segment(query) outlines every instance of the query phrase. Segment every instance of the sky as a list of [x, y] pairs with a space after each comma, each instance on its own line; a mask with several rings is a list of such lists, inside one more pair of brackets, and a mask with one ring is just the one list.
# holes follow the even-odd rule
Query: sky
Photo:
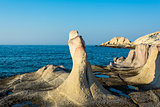
[[71, 30], [78, 30], [80, 35], [82, 35], [87, 45], [98, 45], [111, 39], [116, 36], [120, 36], [127, 37], [131, 42], [138, 38], [145, 35], [153, 32], [160, 31], [160, 0], [0, 0], [0, 45], [67, 45], [68, 41], [68, 35]]

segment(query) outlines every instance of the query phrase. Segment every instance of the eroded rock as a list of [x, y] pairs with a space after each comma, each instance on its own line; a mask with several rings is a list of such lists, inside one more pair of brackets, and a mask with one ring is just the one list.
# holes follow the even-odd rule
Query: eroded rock
[[101, 44], [100, 46], [110, 47], [117, 48], [134, 48], [131, 44], [131, 43], [127, 38], [123, 37], [114, 37], [114, 38], [107, 42]]
[[[125, 82], [130, 83], [135, 84], [133, 85], [140, 84], [146, 86], [146, 88], [156, 88], [160, 87], [159, 79], [158, 79], [160, 75], [160, 65], [159, 67], [160, 61], [160, 56], [159, 45], [151, 45], [153, 46], [145, 45], [138, 45], [135, 50], [132, 50], [130, 51], [128, 56], [124, 61], [111, 63], [110, 66], [111, 68], [116, 70], [119, 71], [127, 71], [126, 76], [122, 76], [126, 73], [122, 73], [121, 76]], [[131, 73], [135, 73], [134, 72], [138, 74], [134, 76], [128, 76], [127, 74]]]
[[69, 42], [68, 42], [71, 55], [72, 56], [73, 66], [70, 74], [66, 72], [64, 68], [63, 67], [50, 65], [44, 67], [37, 71], [37, 72], [20, 75], [3, 80], [0, 81], [0, 86], [1, 90], [5, 92], [11, 91], [14, 92], [6, 96], [6, 94], [1, 96], [0, 102], [0, 106], [3, 107], [11, 106], [14, 104], [18, 103], [22, 103], [25, 101], [31, 101], [31, 104], [50, 107], [56, 106], [60, 107], [63, 106], [113, 106], [111, 107], [117, 106], [121, 107], [124, 106], [133, 107], [131, 106], [136, 106], [129, 98], [121, 97], [111, 94], [110, 91], [105, 89], [96, 79], [92, 72], [91, 66], [90, 65], [87, 59], [87, 54], [85, 48], [85, 44], [81, 36], [78, 36], [78, 32], [77, 31], [73, 31], [71, 32], [70, 33]]
[[160, 31], [156, 32], [155, 32], [141, 37], [137, 39], [132, 43], [135, 45], [145, 44], [152, 45], [156, 45], [160, 43]]

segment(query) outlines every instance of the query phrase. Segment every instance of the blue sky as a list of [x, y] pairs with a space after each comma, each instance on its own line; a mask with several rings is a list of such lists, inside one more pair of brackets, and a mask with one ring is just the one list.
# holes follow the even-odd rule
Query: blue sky
[[129, 38], [129, 40], [133, 41], [139, 37], [153, 32], [160, 31], [160, 0], [0, 0], [0, 44], [4, 44], [25, 45], [63, 45], [67, 44], [68, 40], [68, 35], [69, 31], [74, 30], [78, 30], [85, 40], [86, 44], [93, 45], [100, 44], [109, 40], [115, 36], [123, 36]]

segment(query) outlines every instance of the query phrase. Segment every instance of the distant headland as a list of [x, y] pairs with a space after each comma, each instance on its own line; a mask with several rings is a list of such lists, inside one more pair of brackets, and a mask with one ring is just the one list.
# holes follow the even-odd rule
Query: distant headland
[[115, 37], [109, 41], [108, 41], [104, 43], [100, 44], [100, 46], [108, 47], [117, 48], [132, 48], [134, 49], [136, 45], [145, 44], [151, 45], [155, 44], [159, 44], [160, 36], [160, 31], [156, 32], [155, 32], [141, 37], [137, 39], [133, 42], [129, 41], [128, 38], [122, 37]]

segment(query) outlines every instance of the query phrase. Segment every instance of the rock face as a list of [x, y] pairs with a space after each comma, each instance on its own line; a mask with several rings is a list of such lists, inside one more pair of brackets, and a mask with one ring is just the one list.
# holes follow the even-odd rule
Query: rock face
[[127, 48], [131, 47], [131, 43], [127, 38], [123, 37], [114, 37], [113, 39], [105, 43], [103, 43], [99, 46], [112, 47], [116, 47], [114, 48], [118, 47], [120, 48], [127, 47], [125, 48], [129, 47]]
[[137, 73], [139, 75], [134, 76], [122, 78], [128, 83], [131, 83], [135, 85], [138, 84], [146, 84], [147, 86], [147, 88], [156, 88], [160, 87], [160, 83], [158, 77], [159, 79], [160, 73], [160, 46], [158, 45], [151, 45], [153, 46], [145, 45], [139, 45], [137, 46], [136, 46], [135, 50], [131, 50], [129, 53], [128, 57], [124, 60], [120, 62], [117, 62], [118, 59], [114, 61], [115, 62], [110, 64], [111, 68], [118, 70], [125, 71], [132, 71]]
[[[73, 67], [70, 74], [65, 72], [65, 68], [57, 66], [50, 65], [42, 68], [36, 72], [20, 75], [0, 81], [0, 94], [1, 92], [0, 106], [3, 107], [11, 106], [17, 103], [25, 101], [32, 101], [31, 103], [35, 105], [42, 106], [52, 107], [55, 106], [59, 107], [70, 106], [112, 106], [112, 107], [117, 106], [121, 107], [125, 106], [129, 107], [136, 106], [130, 99], [123, 97], [119, 97], [112, 94], [107, 90], [103, 88], [101, 84], [97, 81], [94, 75], [93, 75], [91, 67], [87, 59], [87, 55], [84, 41], [81, 36], [78, 36], [78, 32], [73, 30], [70, 34], [69, 40], [68, 42], [70, 51], [72, 58], [73, 63]], [[8, 94], [9, 91], [12, 91], [13, 93], [9, 95]]]
[[157, 32], [156, 32], [149, 34], [145, 36], [143, 36], [137, 39], [133, 42], [134, 45], [145, 44], [152, 45], [156, 44], [160, 44], [160, 31], [159, 31]]
[[[110, 89], [110, 87], [114, 88], [118, 90], [120, 95], [121, 94], [126, 93], [132, 100], [135, 103], [140, 107], [160, 107], [160, 78], [159, 80], [160, 74], [160, 46], [158, 45], [146, 45], [143, 44], [135, 46], [135, 50], [130, 51], [127, 58], [122, 57], [118, 58], [114, 58], [114, 63], [111, 63], [110, 66], [103, 67], [101, 66], [95, 66], [93, 67], [96, 74], [109, 76], [111, 78], [98, 78], [99, 82], [100, 80], [106, 88]], [[96, 73], [99, 71], [101, 73]]]

